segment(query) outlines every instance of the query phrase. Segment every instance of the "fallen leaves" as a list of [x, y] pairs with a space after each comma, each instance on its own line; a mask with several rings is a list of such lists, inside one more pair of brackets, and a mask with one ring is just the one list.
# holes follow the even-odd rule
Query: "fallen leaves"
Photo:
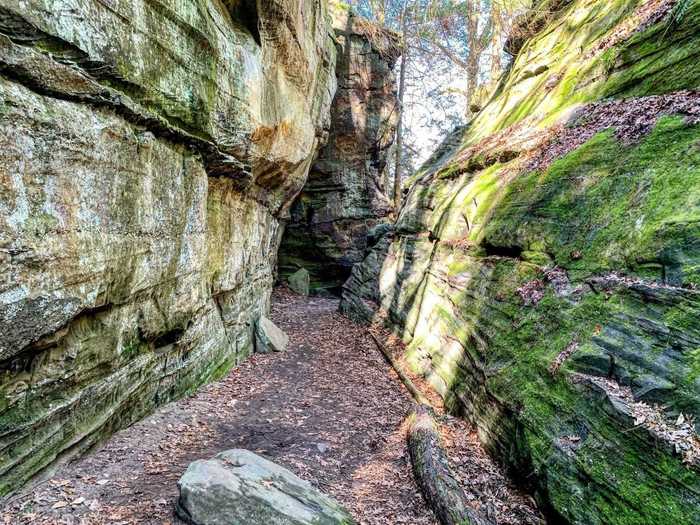
[[[0, 522], [13, 525], [91, 525], [182, 524], [172, 513], [177, 494], [177, 481], [190, 462], [235, 447], [251, 449], [285, 466], [340, 501], [350, 509], [360, 525], [435, 525], [435, 518], [422, 499], [414, 481], [407, 455], [403, 422], [412, 405], [411, 397], [376, 349], [365, 329], [338, 314], [336, 300], [300, 297], [285, 290], [275, 290], [271, 317], [290, 337], [290, 350], [281, 354], [255, 354], [220, 381], [200, 389], [195, 395], [165, 406], [152, 415], [113, 436], [101, 449], [59, 470], [56, 476], [7, 508]], [[474, 505], [486, 507], [505, 524], [536, 523], [537, 510], [527, 497], [515, 491], [484, 452], [471, 428], [463, 421], [448, 417], [443, 424], [464, 485], [475, 492]], [[382, 332], [385, 342], [400, 348], [400, 339]], [[425, 393], [438, 405], [441, 398], [426, 389]]]
[[[501, 525], [540, 525], [544, 522], [533, 499], [520, 491], [512, 484], [503, 471], [491, 458], [484, 449], [473, 426], [463, 419], [446, 414], [442, 399], [429, 384], [423, 376], [413, 373], [405, 358], [405, 348], [400, 338], [380, 326], [376, 325], [371, 329], [379, 339], [385, 342], [385, 346], [419, 390], [429, 399], [430, 403], [440, 415], [438, 419], [439, 429], [453, 470], [464, 489], [468, 499], [472, 499], [474, 509], [485, 514], [493, 521]], [[406, 439], [406, 428], [402, 428], [401, 433], [402, 444]]]
[[661, 406], [650, 404], [636, 400], [630, 387], [621, 385], [611, 379], [580, 374], [579, 377], [598, 386], [620, 407], [627, 412], [632, 419], [635, 428], [643, 428], [659, 442], [668, 445], [674, 452], [682, 457], [684, 462], [700, 469], [700, 438], [695, 430], [693, 418], [687, 414], [681, 413], [676, 417], [669, 417]]
[[567, 346], [564, 350], [559, 353], [555, 359], [551, 364], [549, 368], [549, 372], [554, 376], [565, 361], [578, 350], [579, 346], [579, 342], [573, 339]]
[[595, 56], [627, 40], [636, 32], [641, 31], [662, 20], [671, 10], [678, 0], [647, 0], [638, 6], [632, 14], [626, 18], [624, 22], [615, 26], [614, 30], [604, 38], [600, 39], [596, 46], [583, 56], [585, 60], [589, 60]]
[[651, 131], [660, 117], [664, 115], [683, 115], [689, 123], [700, 123], [700, 91], [683, 90], [663, 95], [641, 97], [617, 100], [606, 100], [585, 105], [577, 111], [570, 124], [555, 126], [548, 131], [549, 139], [528, 153], [529, 159], [526, 170], [544, 171], [553, 161], [562, 157], [582, 145], [599, 132], [608, 129], [613, 129], [618, 140], [626, 144], [636, 143]]
[[517, 292], [521, 298], [525, 306], [536, 306], [544, 296], [545, 292], [545, 283], [539, 279], [535, 279], [527, 282], [517, 289]]

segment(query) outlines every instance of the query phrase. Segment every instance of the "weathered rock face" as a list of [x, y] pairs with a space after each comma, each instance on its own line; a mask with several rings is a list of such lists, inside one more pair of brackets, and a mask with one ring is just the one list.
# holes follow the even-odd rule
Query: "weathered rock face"
[[193, 462], [179, 481], [180, 495], [177, 507], [178, 514], [189, 523], [196, 525], [351, 525], [355, 523], [348, 512], [335, 501], [286, 469], [247, 450], [236, 449], [223, 452], [209, 460], [202, 460]]
[[684, 16], [675, 22], [665, 14], [675, 1], [555, 2], [561, 10], [548, 14], [538, 34], [523, 43], [512, 69], [493, 99], [460, 136], [450, 140], [417, 177], [394, 230], [378, 242], [344, 287], [342, 309], [360, 318], [385, 318], [406, 340], [409, 361], [433, 383], [453, 409], [477, 423], [483, 443], [530, 483], [557, 522], [584, 524], [700, 523], [700, 484], [697, 431], [700, 418], [700, 148], [700, 2], [691, 1]]
[[338, 44], [338, 62], [336, 70], [338, 89], [332, 106], [330, 139], [311, 168], [307, 184], [293, 205], [280, 249], [279, 270], [283, 278], [303, 266], [310, 272], [312, 290], [338, 290], [349, 274], [353, 264], [362, 260], [367, 244], [367, 234], [370, 229], [386, 219], [392, 209], [384, 184], [387, 157], [394, 138], [398, 115], [395, 79], [393, 68], [398, 56], [396, 35], [346, 11], [337, 11], [333, 23]]
[[161, 404], [223, 374], [251, 351], [254, 321], [267, 310], [280, 231], [279, 219], [302, 186], [320, 140], [327, 134], [330, 104], [335, 90], [335, 50], [325, 6], [321, 1], [263, 0], [256, 2], [175, 2], [72, 0], [61, 2], [0, 0], [0, 497], [45, 468], [87, 448]]

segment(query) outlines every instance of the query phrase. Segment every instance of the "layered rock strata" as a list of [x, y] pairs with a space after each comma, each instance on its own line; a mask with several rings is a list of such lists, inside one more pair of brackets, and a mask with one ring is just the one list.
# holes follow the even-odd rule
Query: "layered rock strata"
[[283, 214], [304, 183], [318, 145], [327, 135], [330, 105], [335, 91], [335, 47], [324, 2], [291, 0], [154, 2], [149, 0], [67, 0], [60, 3], [42, 0], [0, 0], [0, 496], [10, 493], [38, 473], [86, 449], [164, 403], [222, 375], [251, 351], [255, 320], [267, 311]]
[[377, 243], [344, 286], [342, 308], [358, 319], [386, 321], [405, 339], [408, 361], [434, 385], [452, 409], [474, 421], [484, 444], [528, 484], [555, 522], [582, 524], [690, 524], [700, 522], [700, 360], [700, 49], [700, 2], [614, 1], [538, 2], [536, 33], [518, 44], [514, 65], [491, 100], [466, 130], [459, 130], [414, 179], [394, 230]]
[[366, 249], [368, 231], [386, 220], [393, 209], [385, 186], [388, 155], [395, 136], [398, 114], [394, 65], [399, 55], [397, 36], [346, 10], [336, 9], [333, 24], [338, 45], [338, 62], [336, 70], [338, 88], [331, 110], [331, 130], [329, 140], [312, 166], [307, 183], [292, 207], [290, 221], [287, 225], [280, 250], [279, 267], [281, 276], [285, 277], [302, 267], [310, 271], [312, 292], [337, 291], [349, 275], [353, 264], [362, 260]]

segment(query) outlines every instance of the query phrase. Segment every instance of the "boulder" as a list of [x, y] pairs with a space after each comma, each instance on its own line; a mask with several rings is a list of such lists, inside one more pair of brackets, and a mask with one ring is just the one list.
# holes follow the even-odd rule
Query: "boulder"
[[290, 288], [298, 294], [307, 296], [309, 295], [310, 281], [310, 277], [309, 273], [306, 269], [302, 268], [297, 271], [288, 277], [288, 283]]
[[176, 509], [177, 514], [186, 521], [195, 525], [335, 525], [356, 523], [341, 505], [286, 469], [247, 450], [235, 449], [222, 452], [210, 460], [199, 460], [191, 463], [178, 484], [180, 495]]
[[261, 353], [269, 353], [270, 351], [281, 352], [286, 350], [289, 340], [288, 336], [267, 317], [261, 316], [256, 324], [255, 331], [255, 351]]

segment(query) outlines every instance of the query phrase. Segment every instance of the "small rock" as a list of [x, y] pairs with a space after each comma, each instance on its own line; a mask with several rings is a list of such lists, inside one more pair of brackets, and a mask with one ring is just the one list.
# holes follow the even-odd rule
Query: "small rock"
[[328, 444], [323, 442], [321, 442], [316, 445], [319, 452], [324, 453], [330, 448]]
[[281, 352], [286, 350], [289, 340], [288, 336], [269, 319], [263, 316], [258, 319], [255, 328], [255, 351], [261, 353], [267, 353], [271, 351]]
[[247, 450], [235, 449], [220, 453], [212, 459], [192, 462], [179, 482], [180, 496], [176, 509], [179, 516], [189, 523], [196, 525], [220, 525], [234, 523], [238, 525], [351, 525], [355, 523], [347, 512], [335, 501], [289, 471]]
[[288, 284], [290, 288], [295, 292], [301, 295], [308, 296], [310, 287], [310, 277], [309, 272], [304, 268], [302, 268], [297, 271], [288, 277]]

